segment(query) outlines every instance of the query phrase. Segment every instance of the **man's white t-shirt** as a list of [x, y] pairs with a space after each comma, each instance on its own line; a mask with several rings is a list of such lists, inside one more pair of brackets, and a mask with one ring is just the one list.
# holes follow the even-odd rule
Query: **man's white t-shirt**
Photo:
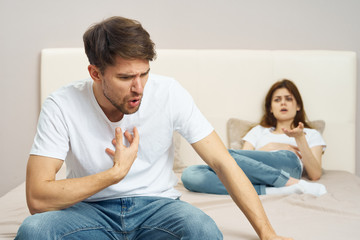
[[[93, 81], [89, 79], [76, 82], [63, 87], [49, 96], [44, 103], [40, 114], [37, 131], [30, 154], [43, 156], [65, 160], [67, 169], [67, 178], [77, 178], [100, 172], [113, 167], [113, 159], [105, 152], [106, 148], [114, 148], [111, 142], [114, 137], [116, 127], [121, 127], [123, 131], [127, 130], [132, 132], [135, 125], [139, 131], [140, 141], [137, 157], [128, 174], [122, 181], [103, 190], [88, 198], [87, 201], [94, 201], [133, 196], [157, 196], [173, 198], [179, 197], [180, 193], [174, 189], [177, 179], [172, 170], [174, 155], [173, 132], [177, 131], [191, 144], [203, 139], [212, 132], [213, 128], [196, 106], [191, 96], [178, 82], [171, 78], [150, 74], [144, 92], [140, 108], [136, 113], [124, 116], [120, 122], [110, 122], [96, 101], [92, 88]], [[124, 143], [130, 144], [123, 138]]]

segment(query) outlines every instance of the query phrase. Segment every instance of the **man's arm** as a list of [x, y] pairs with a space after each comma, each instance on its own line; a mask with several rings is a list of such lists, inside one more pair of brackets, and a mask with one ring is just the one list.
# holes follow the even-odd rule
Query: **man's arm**
[[96, 174], [78, 178], [59, 180], [55, 180], [56, 174], [64, 162], [58, 159], [33, 155], [29, 157], [27, 168], [26, 189], [27, 203], [31, 214], [42, 212], [67, 208], [87, 198], [111, 185], [116, 184], [124, 178], [128, 172], [136, 157], [138, 149], [139, 137], [137, 130], [134, 127], [134, 137], [126, 131], [125, 136], [130, 143], [130, 147], [125, 147], [122, 142], [122, 131], [118, 128], [115, 134], [115, 151], [105, 149], [108, 153], [114, 156], [114, 164], [112, 168]]
[[216, 173], [221, 181], [224, 185], [234, 201], [245, 215], [261, 239], [289, 239], [277, 236], [268, 219], [258, 196], [255, 190], [249, 180], [228, 152], [226, 148], [219, 137], [216, 132], [212, 132], [210, 135], [192, 145], [193, 147], [200, 156]]

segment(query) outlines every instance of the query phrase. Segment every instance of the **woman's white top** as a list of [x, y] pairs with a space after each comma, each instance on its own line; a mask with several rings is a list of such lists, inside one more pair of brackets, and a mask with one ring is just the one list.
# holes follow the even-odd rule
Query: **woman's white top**
[[[256, 151], [260, 149], [270, 143], [282, 143], [297, 146], [296, 142], [294, 137], [290, 137], [285, 134], [277, 134], [273, 133], [274, 128], [267, 128], [257, 125], [248, 132], [243, 138], [243, 140], [248, 142], [253, 145]], [[316, 129], [304, 128], [305, 137], [310, 148], [317, 146], [323, 146], [323, 153], [326, 148], [326, 144], [320, 133]], [[302, 161], [299, 159], [299, 160], [303, 168]]]

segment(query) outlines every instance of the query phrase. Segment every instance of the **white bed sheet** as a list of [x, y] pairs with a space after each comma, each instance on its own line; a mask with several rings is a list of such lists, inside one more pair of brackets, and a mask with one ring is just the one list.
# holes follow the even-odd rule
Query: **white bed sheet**
[[[323, 183], [327, 187], [328, 193], [320, 197], [305, 194], [299, 195], [295, 194], [291, 195], [273, 196], [259, 196], [262, 202], [266, 212], [273, 226], [279, 234], [293, 237], [297, 240], [307, 240], [311, 239], [322, 240], [337, 240], [341, 239], [352, 240], [360, 239], [360, 178], [346, 171], [340, 171], [330, 170], [324, 172], [323, 177], [318, 182]], [[257, 235], [247, 220], [228, 195], [217, 195], [189, 192], [179, 183], [176, 187], [183, 194], [181, 199], [190, 203], [200, 208], [215, 220], [224, 235], [225, 240], [245, 239], [249, 240], [258, 239]], [[0, 198], [0, 240], [14, 239], [18, 228], [22, 222], [29, 214], [26, 206], [25, 193], [25, 182]]]

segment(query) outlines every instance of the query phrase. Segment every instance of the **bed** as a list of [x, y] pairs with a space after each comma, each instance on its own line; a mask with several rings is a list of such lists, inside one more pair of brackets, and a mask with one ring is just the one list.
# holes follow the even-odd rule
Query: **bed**
[[[273, 226], [279, 234], [299, 239], [360, 239], [360, 178], [355, 175], [355, 118], [356, 86], [356, 53], [345, 51], [286, 51], [264, 50], [198, 50], [184, 49], [180, 50], [162, 49], [157, 51], [158, 57], [151, 65], [151, 72], [174, 77], [190, 92], [199, 108], [212, 124], [228, 148], [240, 148], [242, 136], [250, 124], [258, 121], [261, 115], [261, 105], [266, 91], [275, 81], [285, 78], [293, 80], [297, 85], [302, 95], [309, 120], [316, 122], [327, 144], [327, 149], [323, 157], [323, 175], [319, 182], [326, 186], [328, 193], [319, 197], [304, 194], [300, 195], [259, 196]], [[228, 196], [188, 192], [183, 186], [180, 179], [176, 187], [182, 194], [182, 199], [202, 209], [216, 221], [226, 240], [239, 239], [258, 239], [257, 235], [241, 212]], [[87, 77], [87, 60], [82, 48], [44, 49], [41, 54], [41, 103], [51, 91], [69, 82]], [[13, 239], [21, 223], [29, 213], [26, 206], [25, 193], [25, 182], [0, 198], [0, 239]], [[204, 164], [194, 151], [180, 135], [174, 134], [175, 154], [174, 171], [180, 177], [182, 170], [187, 166], [194, 164]], [[58, 178], [65, 178], [65, 168], [58, 172]]]

